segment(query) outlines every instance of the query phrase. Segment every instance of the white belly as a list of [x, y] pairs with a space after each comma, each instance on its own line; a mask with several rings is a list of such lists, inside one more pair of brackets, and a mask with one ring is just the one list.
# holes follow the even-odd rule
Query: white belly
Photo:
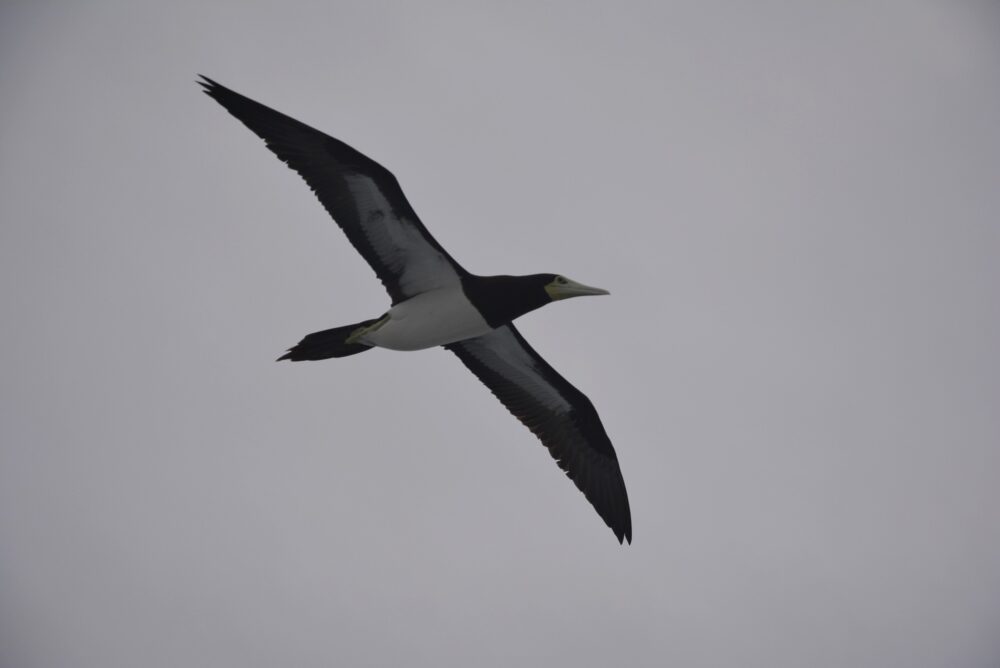
[[416, 350], [434, 347], [486, 334], [492, 329], [466, 297], [460, 287], [449, 287], [426, 292], [393, 306], [388, 313], [388, 321], [376, 330], [363, 335], [360, 340], [370, 345], [396, 350]]

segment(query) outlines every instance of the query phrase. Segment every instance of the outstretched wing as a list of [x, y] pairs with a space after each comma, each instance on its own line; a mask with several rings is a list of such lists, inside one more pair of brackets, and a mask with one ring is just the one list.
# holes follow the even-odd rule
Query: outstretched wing
[[344, 143], [233, 91], [203, 76], [204, 91], [266, 142], [267, 147], [302, 176], [357, 250], [372, 267], [387, 290], [394, 304], [426, 291], [457, 284], [466, 273], [432, 237], [412, 209], [394, 176], [385, 168]]
[[626, 489], [615, 452], [594, 407], [587, 397], [556, 372], [524, 339], [511, 323], [482, 336], [447, 345], [511, 412], [537, 436], [615, 534], [619, 541], [627, 540], [631, 543], [632, 534], [630, 510]]

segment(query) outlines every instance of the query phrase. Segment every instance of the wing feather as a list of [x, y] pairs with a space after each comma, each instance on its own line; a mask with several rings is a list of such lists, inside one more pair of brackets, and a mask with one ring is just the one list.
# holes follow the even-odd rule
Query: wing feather
[[446, 345], [481, 380], [509, 411], [534, 433], [549, 450], [559, 466], [577, 486], [620, 541], [632, 539], [631, 517], [627, 493], [616, 454], [597, 413], [589, 399], [561, 376], [528, 344], [511, 323], [482, 336]]
[[422, 224], [407, 200], [396, 178], [384, 167], [342, 142], [231, 90], [203, 76], [204, 91], [266, 142], [267, 147], [289, 166], [301, 175], [325, 208], [343, 230], [352, 244], [372, 267], [389, 293], [394, 304], [426, 291], [455, 284], [467, 273], [436, 241]]

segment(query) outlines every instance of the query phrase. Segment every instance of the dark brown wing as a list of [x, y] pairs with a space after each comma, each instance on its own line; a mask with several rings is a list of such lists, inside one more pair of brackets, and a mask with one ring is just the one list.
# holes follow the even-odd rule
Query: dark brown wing
[[632, 532], [629, 501], [615, 451], [592, 404], [587, 397], [556, 372], [524, 339], [511, 323], [482, 336], [447, 345], [511, 412], [537, 436], [615, 534], [619, 541], [631, 542]]
[[394, 176], [385, 168], [344, 143], [203, 77], [204, 91], [266, 142], [268, 148], [302, 176], [357, 250], [372, 267], [387, 290], [394, 304], [426, 291], [457, 284], [465, 272], [431, 236], [412, 209]]

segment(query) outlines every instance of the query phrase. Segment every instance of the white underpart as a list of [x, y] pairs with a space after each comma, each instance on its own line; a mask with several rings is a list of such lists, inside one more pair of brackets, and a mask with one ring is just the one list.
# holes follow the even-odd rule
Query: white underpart
[[372, 180], [366, 176], [354, 175], [345, 178], [359, 212], [367, 221], [361, 228], [381, 260], [397, 275], [401, 291], [405, 294], [418, 295], [426, 291], [449, 286], [459, 286], [460, 278], [449, 260], [424, 237], [413, 221], [397, 217], [390, 203]]
[[483, 335], [493, 330], [467, 298], [461, 286], [438, 289], [423, 293], [393, 306], [387, 314], [388, 320], [376, 329], [361, 336], [360, 341], [377, 347], [407, 351], [429, 348]]

